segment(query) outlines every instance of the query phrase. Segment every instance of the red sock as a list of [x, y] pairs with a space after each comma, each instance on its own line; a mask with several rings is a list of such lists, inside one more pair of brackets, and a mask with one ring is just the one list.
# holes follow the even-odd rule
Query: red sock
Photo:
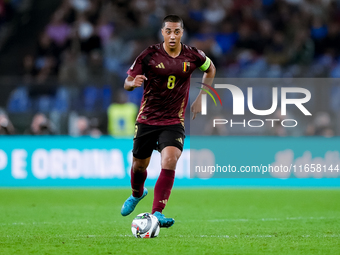
[[131, 170], [131, 181], [132, 195], [135, 197], [141, 197], [143, 194], [144, 189], [144, 185], [147, 175], [147, 170], [146, 170], [143, 172], [138, 172], [134, 173], [132, 167]]
[[152, 214], [157, 211], [162, 212], [170, 196], [171, 190], [173, 186], [175, 176], [175, 172], [174, 170], [162, 169], [158, 179], [155, 186], [154, 193], [154, 199], [153, 203]]

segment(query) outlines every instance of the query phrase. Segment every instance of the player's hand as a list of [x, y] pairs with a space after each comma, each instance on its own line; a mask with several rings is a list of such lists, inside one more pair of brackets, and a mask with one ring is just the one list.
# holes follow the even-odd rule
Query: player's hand
[[192, 120], [193, 118], [193, 121], [196, 117], [196, 114], [200, 112], [201, 112], [201, 96], [200, 96], [197, 98], [196, 99], [191, 106], [191, 111], [193, 114]]
[[136, 75], [136, 76], [132, 82], [132, 86], [133, 88], [140, 87], [141, 87], [141, 86], [145, 79], [146, 81], [147, 79], [147, 77], [143, 75]]

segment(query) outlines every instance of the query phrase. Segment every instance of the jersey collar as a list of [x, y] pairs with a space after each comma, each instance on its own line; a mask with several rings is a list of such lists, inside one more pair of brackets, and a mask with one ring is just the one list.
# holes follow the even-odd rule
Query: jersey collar
[[177, 58], [182, 54], [183, 50], [183, 45], [181, 41], [181, 50], [178, 56], [174, 57], [170, 56], [166, 51], [164, 48], [163, 43], [164, 45], [164, 40], [161, 44], [161, 48], [164, 53], [169, 57], [175, 59]]

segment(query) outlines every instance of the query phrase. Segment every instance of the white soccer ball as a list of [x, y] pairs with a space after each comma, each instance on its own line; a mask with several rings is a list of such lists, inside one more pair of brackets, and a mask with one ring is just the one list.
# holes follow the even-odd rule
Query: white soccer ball
[[141, 213], [136, 216], [132, 222], [131, 227], [132, 232], [135, 237], [138, 238], [153, 238], [158, 236], [160, 229], [160, 225], [158, 219], [153, 215], [149, 213]]

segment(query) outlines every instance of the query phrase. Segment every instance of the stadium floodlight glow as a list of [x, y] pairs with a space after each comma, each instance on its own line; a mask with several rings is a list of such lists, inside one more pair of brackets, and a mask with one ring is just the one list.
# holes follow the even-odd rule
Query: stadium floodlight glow
[[[312, 114], [302, 105], [307, 102], [311, 99], [311, 95], [310, 91], [304, 88], [294, 87], [281, 87], [281, 115], [286, 115], [286, 108], [288, 104], [293, 104], [305, 115], [311, 116]], [[233, 115], [244, 115], [244, 103], [245, 99], [242, 90], [236, 86], [231, 84], [215, 84], [215, 88], [224, 88], [229, 89], [232, 95], [233, 99]], [[270, 109], [264, 110], [260, 110], [256, 109], [253, 105], [253, 90], [252, 86], [247, 88], [248, 94], [247, 102], [249, 110], [254, 114], [261, 116], [269, 115], [275, 112], [277, 108], [278, 102], [278, 91], [277, 87], [272, 87], [272, 105]], [[202, 97], [201, 111], [201, 115], [207, 115], [207, 105], [206, 94], [203, 94]], [[305, 95], [305, 98], [300, 98], [288, 99], [287, 96], [288, 93], [301, 93]]]

